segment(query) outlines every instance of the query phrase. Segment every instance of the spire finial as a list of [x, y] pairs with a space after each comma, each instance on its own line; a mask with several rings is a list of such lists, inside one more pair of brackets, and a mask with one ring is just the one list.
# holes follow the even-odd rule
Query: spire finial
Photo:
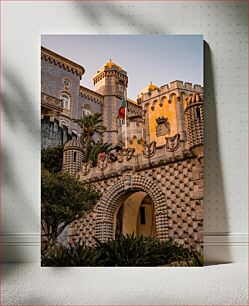
[[112, 59], [110, 57], [109, 61], [112, 62]]
[[152, 81], [150, 81], [151, 86], [152, 85]]

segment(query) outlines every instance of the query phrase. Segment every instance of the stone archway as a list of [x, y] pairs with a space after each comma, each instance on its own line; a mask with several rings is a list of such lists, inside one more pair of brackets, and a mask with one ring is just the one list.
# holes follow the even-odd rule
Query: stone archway
[[162, 240], [166, 240], [168, 237], [167, 209], [165, 196], [161, 188], [152, 180], [138, 175], [130, 174], [128, 175], [126, 174], [105, 192], [99, 203], [96, 208], [96, 230], [95, 235], [100, 241], [104, 242], [114, 237], [114, 218], [116, 209], [119, 205], [121, 199], [134, 192], [139, 191], [143, 191], [147, 193], [151, 198], [154, 204], [155, 211], [156, 229], [157, 237]]

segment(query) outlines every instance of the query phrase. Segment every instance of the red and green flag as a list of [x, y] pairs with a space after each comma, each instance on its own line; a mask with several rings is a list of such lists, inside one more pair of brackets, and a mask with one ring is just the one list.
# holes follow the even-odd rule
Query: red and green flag
[[126, 106], [126, 100], [124, 96], [123, 95], [121, 105], [118, 111], [119, 117], [120, 119], [125, 120], [125, 116], [126, 108], [127, 104]]

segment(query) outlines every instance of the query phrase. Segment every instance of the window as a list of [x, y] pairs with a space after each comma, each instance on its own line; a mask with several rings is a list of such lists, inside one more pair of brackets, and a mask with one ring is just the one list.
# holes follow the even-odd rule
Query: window
[[201, 120], [201, 113], [199, 107], [197, 107], [196, 110], [196, 114], [199, 121]]
[[78, 153], [74, 152], [74, 154], [73, 161], [76, 162], [76, 159], [77, 155], [76, 154]]
[[63, 93], [60, 98], [61, 100], [61, 107], [64, 109], [69, 109], [70, 99], [69, 95], [68, 95], [64, 93]]
[[117, 85], [118, 91], [118, 92], [123, 93], [124, 92], [124, 88], [123, 85], [119, 84]]
[[91, 114], [91, 111], [89, 109], [83, 108], [82, 111], [82, 117], [87, 116]]
[[140, 207], [140, 224], [146, 224], [145, 211], [145, 207]]

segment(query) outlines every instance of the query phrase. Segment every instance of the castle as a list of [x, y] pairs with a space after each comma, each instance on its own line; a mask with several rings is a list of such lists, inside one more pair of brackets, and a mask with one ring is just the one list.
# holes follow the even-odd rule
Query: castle
[[[126, 130], [124, 122], [117, 116], [123, 97], [128, 86], [128, 76], [125, 70], [110, 60], [93, 75], [94, 91], [79, 84], [85, 71], [83, 67], [43, 47], [41, 51], [41, 86], [42, 144], [43, 148], [64, 144], [63, 170], [75, 176], [84, 183], [91, 183], [103, 194], [93, 211], [72, 223], [67, 233], [69, 239], [81, 237], [89, 246], [94, 243], [93, 236], [103, 241], [114, 238], [117, 227], [125, 234], [132, 233], [136, 235], [155, 236], [163, 240], [171, 238], [178, 243], [187, 246], [191, 246], [198, 250], [202, 250], [203, 238], [203, 126], [203, 103], [204, 105], [203, 88], [199, 85], [177, 81], [159, 87], [151, 83], [139, 92], [136, 101], [126, 98], [127, 107]], [[111, 159], [109, 154], [99, 154], [96, 168], [89, 161], [83, 162], [84, 153], [79, 138], [81, 131], [79, 126], [73, 120], [96, 112], [102, 114], [103, 124], [107, 129], [102, 138], [103, 142], [121, 145], [121, 150], [114, 152], [115, 160]]]

